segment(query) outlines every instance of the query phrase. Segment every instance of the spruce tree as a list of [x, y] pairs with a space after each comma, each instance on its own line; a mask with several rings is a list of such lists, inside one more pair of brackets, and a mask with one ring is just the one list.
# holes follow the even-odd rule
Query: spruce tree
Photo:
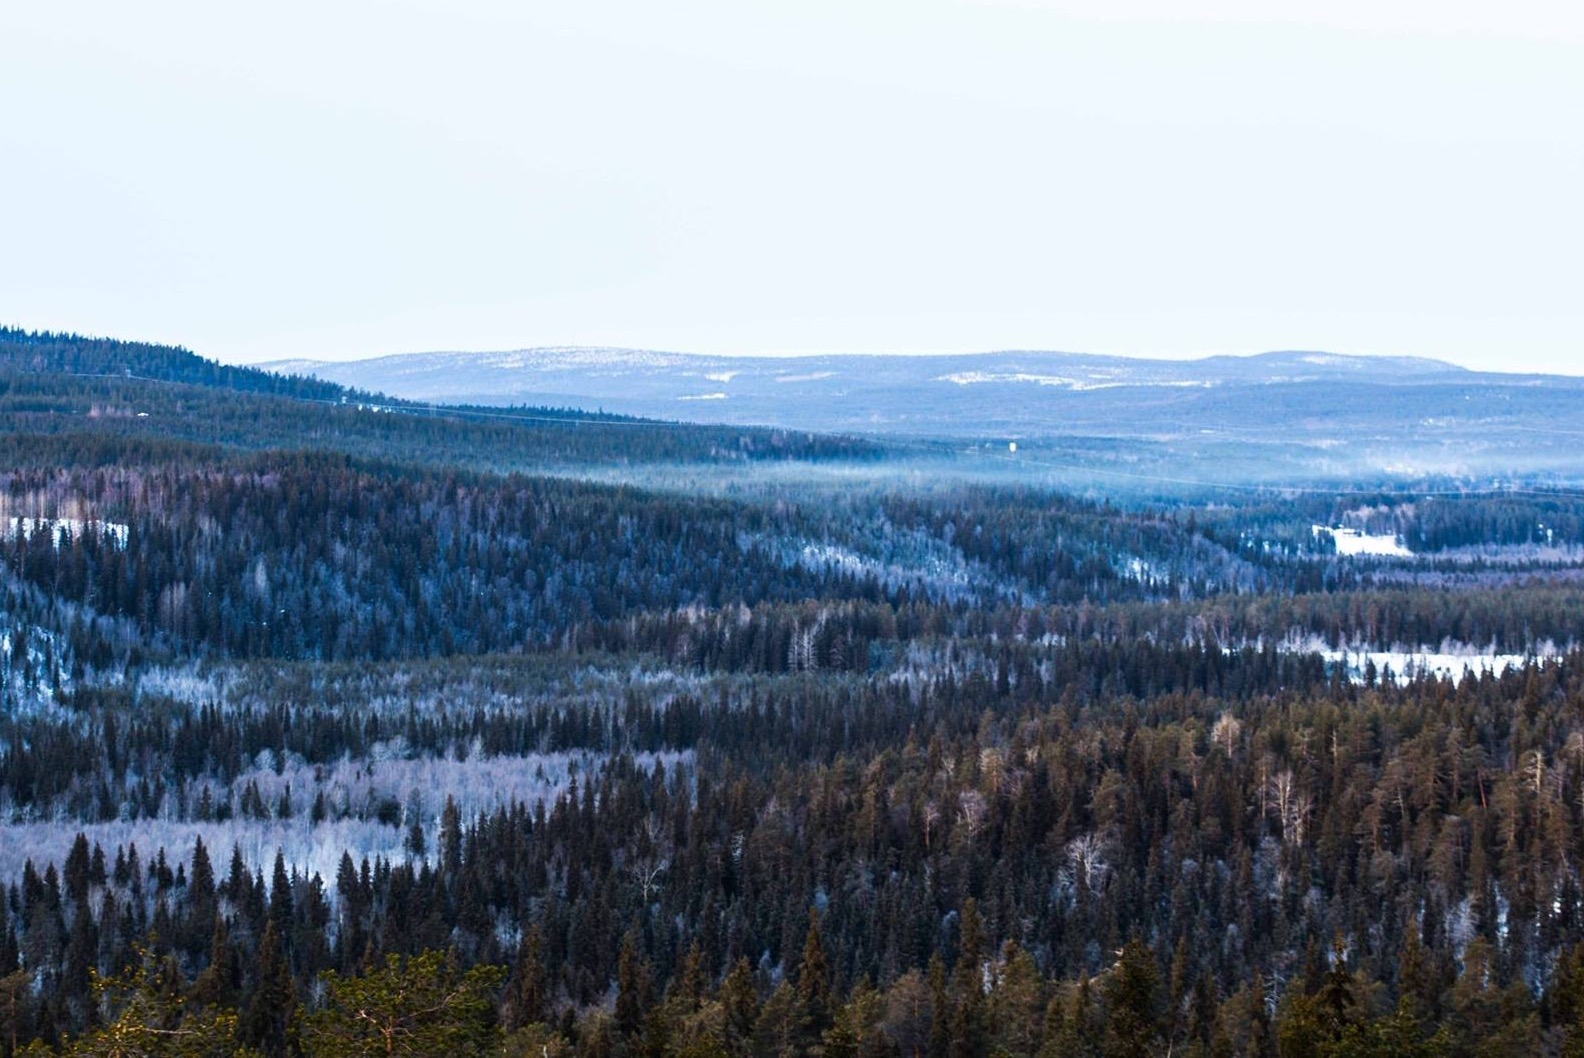
[[274, 921], [270, 920], [266, 924], [258, 952], [258, 969], [255, 983], [242, 1017], [239, 1034], [244, 1043], [257, 1049], [267, 1058], [287, 1058], [296, 1004], [296, 998], [291, 973], [283, 952]]

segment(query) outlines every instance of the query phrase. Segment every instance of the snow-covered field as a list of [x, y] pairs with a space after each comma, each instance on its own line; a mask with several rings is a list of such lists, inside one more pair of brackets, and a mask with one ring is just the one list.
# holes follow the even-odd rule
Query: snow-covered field
[[1388, 670], [1393, 681], [1402, 686], [1421, 674], [1460, 680], [1466, 675], [1501, 674], [1510, 669], [1521, 669], [1530, 662], [1548, 663], [1558, 661], [1573, 648], [1545, 641], [1535, 644], [1529, 653], [1502, 652], [1493, 645], [1483, 647], [1447, 640], [1433, 647], [1395, 644], [1389, 649], [1356, 643], [1333, 647], [1320, 637], [1296, 633], [1277, 644], [1282, 653], [1317, 654], [1330, 666], [1342, 665], [1352, 682], [1364, 683], [1368, 667], [1372, 662], [1378, 679], [1386, 680]]
[[[568, 787], [575, 777], [598, 774], [608, 759], [602, 754], [557, 752], [517, 756], [471, 756], [464, 761], [448, 757], [408, 758], [404, 745], [393, 743], [373, 746], [369, 761], [344, 760], [331, 765], [312, 765], [297, 761], [280, 766], [272, 760], [260, 760], [255, 768], [237, 776], [229, 790], [238, 797], [251, 782], [268, 805], [274, 806], [288, 791], [294, 816], [310, 812], [315, 797], [322, 794], [335, 813], [373, 814], [381, 801], [396, 800], [404, 805], [404, 814], [417, 813], [422, 819], [437, 819], [447, 797], [453, 799], [465, 818], [519, 803], [530, 806], [551, 801]], [[637, 754], [634, 760], [647, 771], [658, 762], [669, 771], [675, 764], [692, 760], [692, 753]]]
[[1413, 553], [1401, 543], [1397, 536], [1390, 534], [1368, 534], [1352, 528], [1313, 525], [1310, 532], [1317, 540], [1326, 535], [1332, 537], [1338, 555], [1355, 556], [1413, 557]]
[[[168, 795], [160, 818], [88, 823], [48, 820], [0, 824], [0, 883], [20, 878], [25, 863], [62, 863], [79, 831], [113, 857], [117, 847], [135, 843], [145, 864], [163, 846], [172, 862], [189, 862], [195, 839], [201, 837], [214, 859], [223, 865], [237, 847], [250, 868], [268, 870], [278, 849], [290, 868], [332, 880], [342, 855], [399, 858], [405, 855], [403, 843], [413, 822], [422, 824], [432, 851], [446, 799], [454, 800], [464, 821], [518, 803], [530, 807], [554, 802], [577, 778], [598, 775], [610, 758], [594, 753], [545, 753], [526, 756], [407, 758], [402, 744], [378, 745], [370, 760], [313, 765], [298, 761], [277, 762], [267, 753], [228, 786], [209, 785], [213, 803], [237, 804], [251, 786], [272, 816], [285, 796], [291, 809], [288, 817], [254, 818], [240, 814], [221, 822], [193, 818], [205, 787], [189, 787], [186, 813]], [[645, 770], [692, 762], [692, 751], [634, 755], [635, 765]], [[318, 823], [313, 822], [313, 805], [322, 794], [328, 815]]]
[[125, 524], [92, 520], [83, 520], [72, 518], [42, 519], [11, 517], [4, 533], [7, 538], [24, 537], [30, 539], [36, 535], [49, 533], [54, 546], [58, 548], [68, 532], [72, 538], [80, 538], [87, 534], [96, 534], [110, 538], [118, 546], [125, 547], [130, 529]]
[[350, 852], [356, 862], [366, 856], [401, 859], [406, 831], [400, 826], [385, 826], [377, 820], [340, 820], [311, 825], [305, 820], [232, 820], [223, 822], [145, 820], [82, 824], [38, 822], [0, 825], [0, 878], [9, 883], [21, 877], [27, 860], [42, 870], [42, 864], [63, 864], [78, 833], [85, 835], [91, 847], [97, 843], [113, 861], [117, 849], [136, 845], [141, 863], [148, 865], [162, 847], [173, 870], [178, 863], [190, 865], [196, 839], [202, 839], [217, 870], [223, 871], [236, 847], [251, 871], [262, 869], [267, 876], [278, 849], [289, 867], [309, 877], [317, 873], [328, 887], [333, 884], [343, 852]]
[[1215, 382], [1196, 380], [1165, 380], [1150, 378], [1130, 378], [1112, 379], [1098, 376], [1110, 375], [1110, 372], [1094, 372], [1087, 378], [1020, 372], [959, 371], [935, 377], [933, 381], [950, 383], [959, 386], [1006, 383], [1026, 383], [1041, 386], [1065, 388], [1076, 392], [1136, 386], [1183, 388], [1211, 388]]
[[[1385, 679], [1388, 668], [1396, 683], [1405, 684], [1421, 674], [1458, 680], [1467, 674], [1478, 675], [1488, 672], [1498, 676], [1510, 668], [1521, 669], [1531, 657], [1518, 654], [1486, 653], [1453, 653], [1422, 651], [1322, 650], [1321, 654], [1329, 664], [1345, 664], [1349, 677], [1356, 682], [1363, 682], [1369, 664], [1373, 662], [1378, 678]], [[1536, 657], [1535, 660], [1556, 660], [1552, 657]]]

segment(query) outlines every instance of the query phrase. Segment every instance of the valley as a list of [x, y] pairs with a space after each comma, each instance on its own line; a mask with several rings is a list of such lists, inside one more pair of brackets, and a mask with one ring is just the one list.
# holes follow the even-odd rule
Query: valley
[[[985, 1054], [1113, 1054], [1120, 1024], [1136, 1024], [1158, 1054], [1549, 1053], [1570, 1044], [1584, 999], [1584, 719], [1584, 505], [1564, 462], [1540, 469], [1549, 436], [1490, 474], [1378, 472], [1340, 484], [1307, 468], [1274, 482], [1134, 431], [1022, 434], [1015, 451], [982, 435], [648, 419], [579, 408], [440, 404], [218, 364], [169, 348], [7, 330], [0, 344], [0, 1035], [78, 1053], [144, 1008], [101, 1001], [110, 977], [131, 996], [180, 991], [173, 1024], [232, 1024], [225, 1039], [273, 1056], [316, 1046], [328, 981], [369, 981], [435, 957], [479, 983], [477, 1054], [908, 1054], [982, 1043]], [[1121, 400], [1122, 385], [999, 379], [947, 381], [953, 391], [1006, 384]], [[1149, 384], [1175, 394], [1209, 390], [1152, 367]], [[1389, 361], [1381, 370], [1439, 381], [1450, 368]], [[738, 367], [709, 364], [712, 385], [747, 385]], [[1407, 1032], [1426, 1050], [1381, 1050]]]

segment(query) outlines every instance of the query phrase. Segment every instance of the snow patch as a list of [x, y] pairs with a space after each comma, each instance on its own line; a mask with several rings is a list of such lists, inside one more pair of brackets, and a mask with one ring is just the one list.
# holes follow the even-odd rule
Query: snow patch
[[[422, 824], [433, 848], [447, 797], [455, 801], [465, 823], [515, 804], [551, 806], [580, 775], [587, 781], [599, 775], [611, 757], [587, 751], [507, 756], [474, 755], [462, 762], [448, 757], [408, 758], [402, 744], [384, 743], [376, 746], [369, 760], [311, 764], [296, 758], [280, 762], [268, 751], [229, 784], [199, 780], [187, 794], [194, 803], [207, 790], [216, 803], [235, 803], [250, 785], [272, 813], [270, 818], [251, 818], [239, 813], [224, 822], [202, 820], [174, 811], [174, 795], [169, 795], [158, 817], [90, 823], [26, 820], [0, 823], [0, 883], [19, 878], [26, 862], [62, 864], [78, 831], [110, 852], [135, 841], [146, 863], [163, 846], [174, 862], [188, 860], [195, 839], [203, 838], [212, 858], [223, 865], [234, 845], [250, 868], [267, 869], [279, 849], [290, 869], [332, 880], [343, 853], [402, 861], [407, 855], [402, 843], [411, 824]], [[693, 765], [692, 751], [634, 754], [633, 763], [646, 770]], [[312, 820], [312, 805], [322, 793], [330, 815], [317, 823]], [[389, 803], [399, 815], [395, 824], [380, 820], [380, 804]], [[284, 796], [292, 809], [289, 818], [275, 818], [272, 811]]]
[[1044, 386], [1057, 386], [1069, 388], [1075, 388], [1080, 384], [1078, 379], [1062, 376], [1041, 375], [1028, 373], [1000, 373], [972, 371], [947, 374], [937, 377], [934, 381], [945, 381], [961, 386], [989, 383], [1002, 383], [1011, 382], [1032, 383]]
[[1420, 675], [1459, 680], [1466, 675], [1481, 675], [1487, 672], [1498, 676], [1510, 669], [1522, 669], [1531, 658], [1521, 654], [1471, 654], [1418, 651], [1323, 650], [1319, 652], [1328, 663], [1345, 665], [1348, 676], [1354, 682], [1363, 682], [1368, 667], [1372, 662], [1379, 678], [1385, 678], [1388, 667], [1394, 682], [1404, 686]]
[[1329, 535], [1335, 543], [1337, 555], [1353, 556], [1413, 557], [1413, 553], [1401, 543], [1399, 538], [1392, 534], [1369, 534], [1352, 528], [1311, 525], [1311, 536], [1318, 541], [1324, 536]]
[[1020, 383], [1062, 388], [1078, 392], [1127, 387], [1212, 388], [1215, 382], [1196, 380], [1111, 380], [1082, 379], [1065, 376], [1047, 375], [1024, 372], [995, 372], [967, 371], [938, 376], [933, 381], [945, 381], [961, 386], [990, 383]]
[[6, 532], [7, 538], [14, 539], [18, 537], [30, 538], [47, 533], [51, 535], [53, 545], [58, 549], [68, 532], [72, 538], [79, 539], [87, 535], [97, 535], [109, 538], [117, 547], [125, 547], [130, 529], [125, 524], [92, 520], [82, 520], [70, 518], [42, 519], [11, 517]]
[[1352, 683], [1363, 683], [1368, 668], [1372, 663], [1378, 678], [1384, 680], [1389, 669], [1392, 681], [1404, 686], [1420, 675], [1460, 680], [1466, 675], [1501, 675], [1509, 670], [1520, 670], [1530, 663], [1548, 664], [1558, 662], [1573, 649], [1573, 644], [1561, 645], [1549, 640], [1533, 643], [1527, 653], [1501, 652], [1493, 642], [1486, 647], [1448, 639], [1436, 646], [1395, 644], [1385, 649], [1355, 641], [1333, 646], [1319, 636], [1295, 631], [1275, 645], [1280, 652], [1290, 654], [1317, 654], [1330, 666], [1341, 666]]

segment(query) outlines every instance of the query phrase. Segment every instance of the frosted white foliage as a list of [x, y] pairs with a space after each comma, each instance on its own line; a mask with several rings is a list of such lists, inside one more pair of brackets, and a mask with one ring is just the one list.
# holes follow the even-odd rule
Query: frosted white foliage
[[1110, 869], [1107, 857], [1105, 841], [1096, 834], [1082, 834], [1069, 841], [1066, 847], [1066, 858], [1074, 883], [1080, 883], [1091, 891], [1099, 889], [1104, 883]]
[[[63, 638], [55, 632], [35, 625], [21, 627], [7, 614], [0, 610], [0, 693], [17, 713], [39, 714], [57, 712], [53, 689], [58, 687], [63, 691], [71, 689], [70, 655]], [[26, 648], [18, 654], [18, 636]]]
[[[569, 786], [574, 776], [591, 776], [602, 770], [607, 757], [592, 753], [550, 753], [521, 756], [471, 757], [466, 760], [430, 757], [407, 759], [400, 743], [378, 743], [372, 749], [370, 761], [343, 760], [328, 766], [290, 760], [277, 770], [274, 760], [260, 760], [253, 769], [238, 775], [229, 788], [236, 797], [252, 782], [268, 804], [273, 805], [289, 790], [294, 815], [308, 814], [318, 793], [323, 792], [331, 809], [355, 813], [373, 813], [382, 800], [395, 800], [405, 804], [411, 792], [419, 791], [429, 817], [421, 821], [426, 827], [437, 820], [447, 797], [454, 799], [464, 819], [518, 803], [526, 805], [548, 804]], [[691, 764], [692, 751], [634, 754], [635, 763], [647, 772], [659, 761], [669, 772], [678, 762]]]
[[[526, 756], [405, 758], [402, 744], [380, 743], [374, 759], [315, 766], [296, 758], [278, 762], [268, 749], [227, 787], [208, 785], [214, 803], [240, 803], [242, 794], [252, 786], [273, 813], [284, 796], [292, 812], [285, 818], [254, 818], [239, 814], [224, 822], [182, 819], [168, 796], [162, 818], [93, 823], [23, 821], [0, 825], [0, 884], [17, 879], [29, 858], [38, 865], [62, 862], [79, 830], [112, 854], [117, 845], [135, 842], [146, 859], [162, 846], [173, 861], [189, 858], [195, 838], [201, 837], [215, 858], [227, 857], [236, 845], [251, 868], [268, 868], [279, 848], [289, 868], [330, 879], [342, 856], [403, 858], [407, 830], [415, 821], [433, 836], [447, 799], [455, 801], [464, 820], [517, 804], [547, 806], [570, 787], [573, 778], [597, 776], [610, 758], [590, 752], [537, 754]], [[636, 754], [632, 760], [643, 770], [692, 764], [692, 751]], [[322, 792], [329, 815], [317, 824], [312, 821], [312, 805]], [[379, 809], [386, 805], [398, 806], [394, 822], [381, 822]], [[194, 805], [205, 790], [200, 782], [189, 793]]]
[[201, 837], [218, 869], [223, 869], [233, 847], [239, 848], [250, 869], [268, 870], [278, 849], [283, 853], [288, 867], [308, 876], [317, 873], [325, 881], [332, 881], [344, 850], [355, 856], [402, 858], [404, 830], [371, 820], [342, 819], [311, 826], [302, 818], [262, 821], [235, 819], [225, 822], [145, 820], [74, 824], [43, 822], [0, 825], [0, 877], [10, 883], [21, 876], [25, 862], [63, 864], [77, 833], [83, 833], [91, 845], [97, 842], [112, 858], [117, 847], [135, 843], [145, 864], [163, 847], [172, 866], [179, 862], [189, 864], [196, 839]]
[[202, 671], [195, 665], [178, 668], [152, 667], [145, 670], [138, 676], [137, 682], [139, 693], [157, 695], [190, 704], [199, 704], [222, 701], [224, 694], [224, 679], [222, 673]]
[[989, 593], [1011, 598], [1025, 598], [981, 564], [964, 558], [949, 542], [932, 537], [928, 533], [902, 528], [883, 521], [865, 528], [861, 540], [843, 542], [742, 533], [737, 544], [744, 552], [757, 547], [769, 552], [782, 565], [861, 578], [872, 577], [890, 589], [906, 586], [911, 591], [921, 590], [941, 599], [964, 599], [975, 593]]
[[1242, 735], [1242, 724], [1237, 718], [1227, 714], [1221, 714], [1214, 723], [1211, 733], [1211, 740], [1222, 749], [1230, 759], [1235, 753]]

